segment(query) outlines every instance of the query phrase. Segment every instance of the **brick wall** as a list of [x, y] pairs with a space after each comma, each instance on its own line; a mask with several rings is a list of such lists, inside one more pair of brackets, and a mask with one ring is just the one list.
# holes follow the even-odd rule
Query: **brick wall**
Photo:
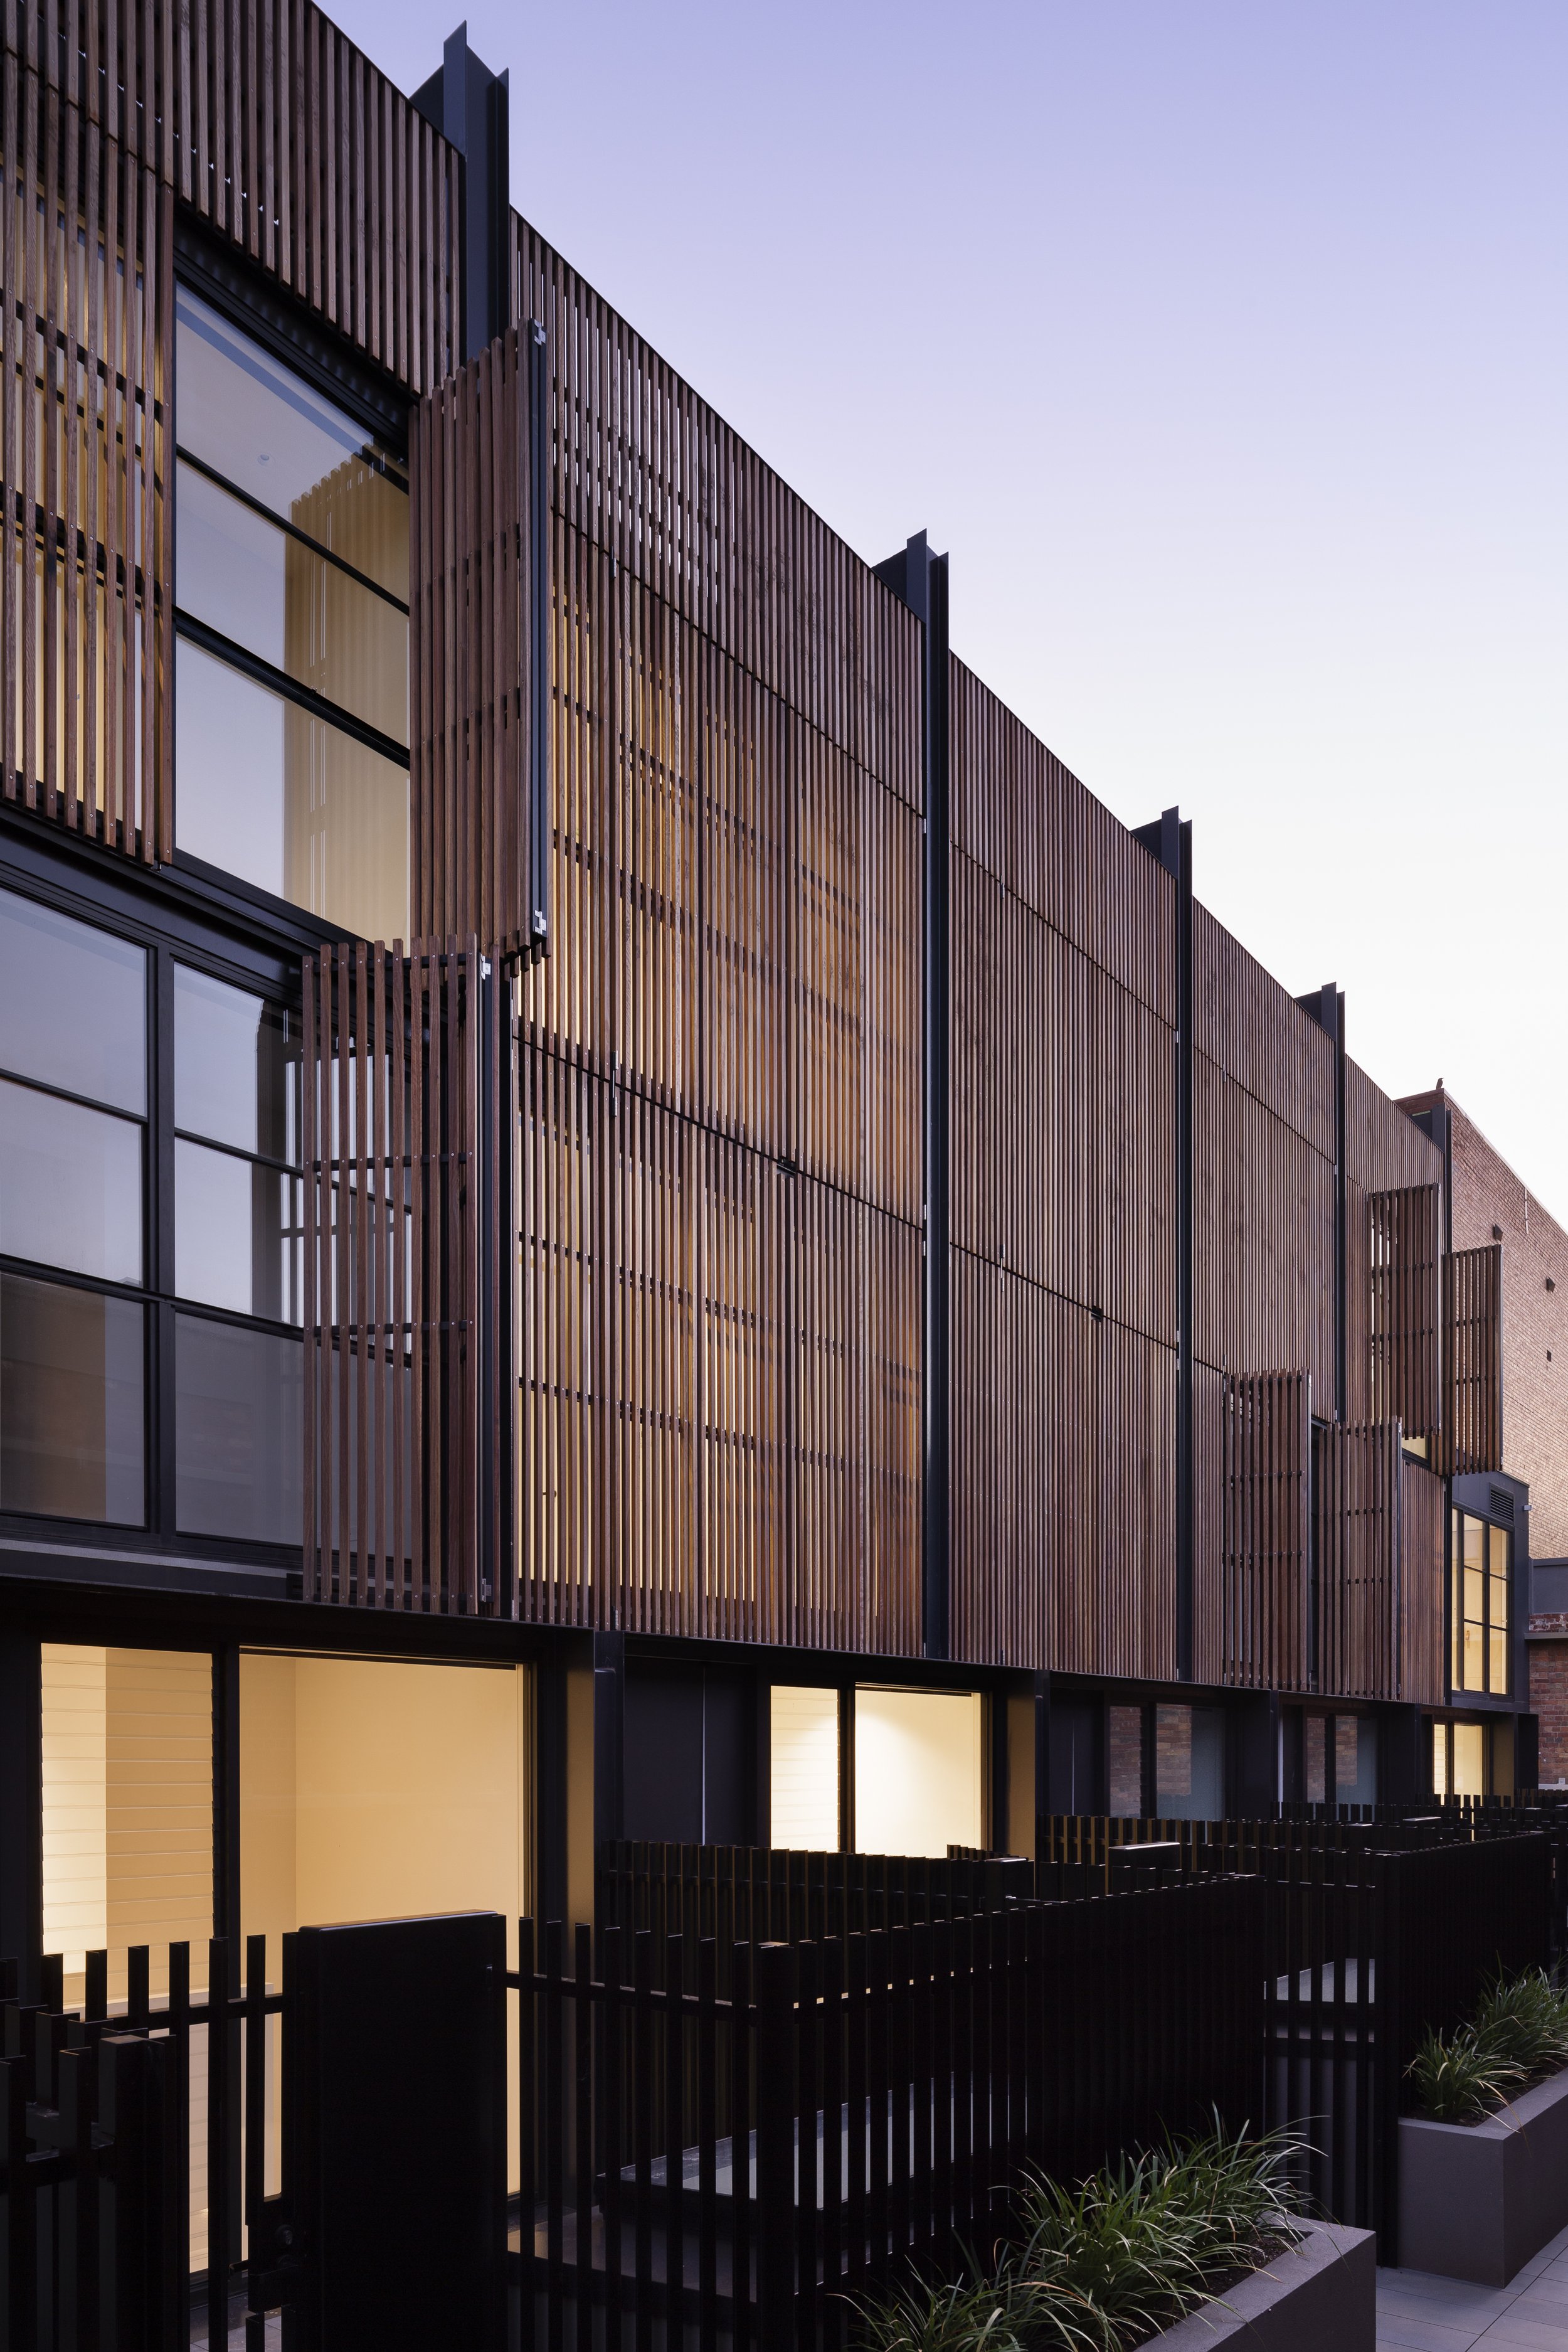
[[1531, 1487], [1530, 1551], [1536, 1558], [1568, 1557], [1568, 1233], [1549, 1214], [1450, 1097], [1439, 1091], [1405, 1099], [1401, 1107], [1416, 1113], [1442, 1102], [1451, 1115], [1453, 1144], [1452, 1244], [1457, 1250], [1502, 1241], [1503, 1323], [1503, 1467]]
[[1539, 1780], [1542, 1786], [1568, 1781], [1568, 1639], [1545, 1641], [1536, 1639], [1529, 1643], [1529, 1706], [1539, 1717]]
[[1112, 1816], [1137, 1817], [1143, 1813], [1142, 1774], [1142, 1709], [1138, 1706], [1111, 1706], [1109, 1711], [1109, 1811]]

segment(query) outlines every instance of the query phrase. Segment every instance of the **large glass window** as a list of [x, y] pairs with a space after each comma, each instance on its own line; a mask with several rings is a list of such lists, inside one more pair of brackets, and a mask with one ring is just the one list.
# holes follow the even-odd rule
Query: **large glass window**
[[1511, 1538], [1508, 1531], [1457, 1508], [1451, 1514], [1451, 1567], [1450, 1573], [1451, 1683], [1453, 1689], [1504, 1696], [1510, 1689]]
[[145, 1516], [144, 1377], [145, 1310], [139, 1299], [119, 1295], [144, 1284], [147, 1139], [147, 960], [143, 950], [13, 893], [0, 890], [0, 1507], [5, 1511], [139, 1525]]
[[408, 874], [408, 510], [406, 477], [395, 453], [183, 287], [177, 293], [177, 843], [182, 849], [366, 937], [406, 936]]
[[983, 1769], [983, 1704], [979, 1695], [861, 1687], [854, 1699], [854, 1822], [856, 1849], [862, 1853], [945, 1857], [950, 1844], [977, 1850], [986, 1843]]

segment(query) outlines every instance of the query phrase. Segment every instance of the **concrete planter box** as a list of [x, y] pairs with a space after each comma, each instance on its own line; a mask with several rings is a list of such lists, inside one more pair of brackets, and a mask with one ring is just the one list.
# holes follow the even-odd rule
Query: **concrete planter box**
[[1404, 2117], [1399, 2124], [1398, 2261], [1400, 2265], [1492, 2286], [1505, 2285], [1534, 2253], [1568, 2223], [1568, 2071], [1555, 2074], [1483, 2122], [1463, 2126]]
[[1219, 2297], [1151, 2340], [1146, 2352], [1206, 2352], [1216, 2345], [1233, 2346], [1241, 2352], [1375, 2352], [1375, 2242], [1372, 2232], [1303, 2221], [1298, 2242], [1274, 2257], [1265, 2268], [1242, 2279]]

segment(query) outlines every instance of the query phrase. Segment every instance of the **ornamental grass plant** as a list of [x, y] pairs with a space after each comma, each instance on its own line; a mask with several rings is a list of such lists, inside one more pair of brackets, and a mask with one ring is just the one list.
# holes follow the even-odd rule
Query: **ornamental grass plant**
[[1538, 1968], [1495, 1980], [1487, 1990], [1471, 2018], [1447, 2034], [1427, 2030], [1408, 2069], [1420, 2115], [1432, 2121], [1465, 2125], [1480, 2121], [1531, 2085], [1568, 2066], [1568, 1992], [1555, 1984], [1547, 1970]]
[[1289, 2176], [1301, 2143], [1287, 2134], [1259, 2139], [1228, 2132], [1217, 2122], [1212, 2133], [1124, 2158], [1071, 2188], [1040, 2175], [1028, 2178], [1018, 2200], [1017, 2235], [985, 2273], [975, 2264], [961, 2281], [933, 2285], [920, 2281], [861, 2307], [862, 2352], [1122, 2352], [1156, 2334], [1282, 2248], [1294, 2235]]

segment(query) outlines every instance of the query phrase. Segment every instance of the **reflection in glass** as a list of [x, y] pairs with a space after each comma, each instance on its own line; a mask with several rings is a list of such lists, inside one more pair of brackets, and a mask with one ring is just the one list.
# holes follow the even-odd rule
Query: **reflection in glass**
[[365, 938], [389, 940], [408, 933], [408, 772], [185, 642], [179, 644], [176, 665], [176, 721], [178, 740], [177, 844], [181, 849]]
[[298, 1042], [288, 1039], [287, 1013], [256, 995], [178, 964], [174, 972], [175, 1123], [176, 1129], [275, 1159], [298, 1160], [299, 1062]]
[[302, 1345], [298, 1340], [181, 1315], [176, 1319], [176, 1521], [181, 1532], [297, 1546], [302, 1539]]
[[1318, 1715], [1307, 1715], [1303, 1722], [1304, 1792], [1307, 1802], [1322, 1803], [1326, 1801], [1326, 1719]]
[[0, 891], [0, 1067], [126, 1111], [143, 1113], [146, 1096], [145, 953], [141, 949], [8, 891]]
[[179, 444], [274, 512], [293, 522], [405, 603], [408, 595], [408, 505], [401, 466], [363, 428], [183, 286], [176, 292], [177, 436]]
[[112, 1281], [139, 1284], [142, 1271], [141, 1124], [0, 1079], [0, 1252]]
[[180, 468], [177, 600], [181, 608], [398, 742], [407, 743], [408, 620], [405, 613], [270, 523], [189, 467]]
[[140, 1526], [144, 1518], [143, 1419], [143, 1309], [135, 1303], [0, 1273], [0, 1510]]
[[299, 1180], [276, 1169], [181, 1138], [175, 1144], [176, 1287], [179, 1297], [277, 1321], [301, 1320], [301, 1255]]

